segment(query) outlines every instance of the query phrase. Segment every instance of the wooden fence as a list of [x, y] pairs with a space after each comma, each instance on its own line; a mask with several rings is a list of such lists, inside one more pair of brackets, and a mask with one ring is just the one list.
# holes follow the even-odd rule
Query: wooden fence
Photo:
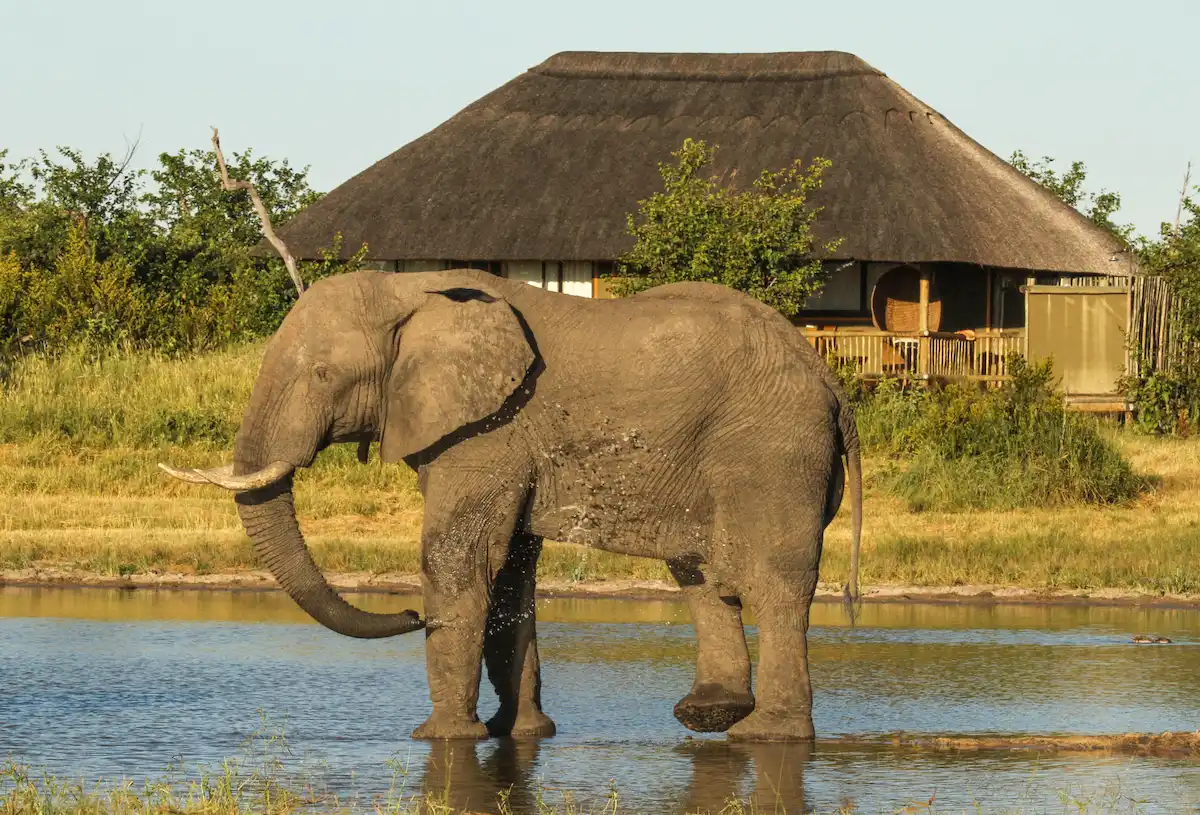
[[1129, 324], [1130, 372], [1136, 373], [1135, 366], [1143, 364], [1160, 371], [1171, 372], [1181, 368], [1186, 371], [1196, 365], [1200, 350], [1195, 343], [1186, 342], [1175, 324], [1180, 305], [1178, 296], [1173, 293], [1165, 280], [1157, 276], [1137, 276], [1131, 284], [1130, 320]]
[[821, 356], [841, 365], [852, 365], [860, 376], [869, 379], [888, 377], [907, 380], [933, 378], [997, 383], [1007, 379], [1006, 358], [1012, 352], [1024, 353], [1024, 332], [1020, 330], [1000, 330], [957, 333], [897, 333], [878, 331], [848, 331], [803, 329], [805, 336]]
[[1127, 372], [1136, 374], [1139, 365], [1148, 365], [1151, 369], [1161, 371], [1190, 370], [1200, 359], [1200, 347], [1183, 339], [1175, 322], [1181, 303], [1165, 279], [1156, 275], [1136, 274], [1131, 276], [1108, 277], [1092, 276], [1064, 276], [1058, 281], [1061, 286], [1094, 286], [1117, 285], [1130, 287]]

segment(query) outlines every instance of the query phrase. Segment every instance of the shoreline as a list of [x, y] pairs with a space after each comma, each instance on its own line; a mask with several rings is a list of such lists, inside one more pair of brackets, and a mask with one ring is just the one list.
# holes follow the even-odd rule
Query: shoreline
[[[1158, 595], [1123, 589], [1070, 590], [1066, 589], [1038, 589], [996, 585], [926, 586], [884, 585], [861, 587], [862, 603], [928, 603], [974, 605], [1024, 605], [1113, 606], [1155, 608], [1200, 609], [1200, 594]], [[111, 576], [69, 568], [46, 566], [14, 570], [0, 570], [0, 588], [117, 589], [151, 591], [281, 591], [270, 574], [260, 570], [200, 575], [180, 573], [137, 573], [124, 576]], [[656, 601], [683, 599], [678, 587], [666, 581], [618, 578], [594, 581], [543, 580], [537, 584], [538, 599], [614, 599]], [[361, 573], [332, 573], [326, 576], [333, 587], [344, 594], [414, 595], [421, 593], [418, 574], [377, 574]], [[814, 602], [842, 602], [841, 585], [821, 584]]]

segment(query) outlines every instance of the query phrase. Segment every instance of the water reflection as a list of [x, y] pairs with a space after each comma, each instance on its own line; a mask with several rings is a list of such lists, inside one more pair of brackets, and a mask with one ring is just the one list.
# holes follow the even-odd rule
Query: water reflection
[[[728, 806], [736, 800], [745, 811], [783, 813], [854, 811], [873, 812], [969, 811], [979, 813], [1060, 811], [1067, 801], [1088, 802], [1087, 812], [1193, 813], [1200, 804], [1200, 782], [1193, 762], [1079, 755], [1047, 756], [1000, 752], [968, 754], [916, 752], [877, 746], [746, 744], [699, 739], [666, 749], [626, 744], [623, 760], [609, 747], [562, 748], [550, 742], [507, 740], [484, 743], [452, 743], [433, 746], [425, 757], [418, 792], [459, 811], [497, 812], [502, 798], [512, 813], [549, 812], [571, 799], [584, 811], [602, 812], [617, 798], [620, 810], [682, 815], [738, 811]], [[619, 766], [623, 774], [614, 777], [603, 771]], [[644, 772], [647, 763], [658, 772]]]
[[681, 752], [690, 753], [691, 775], [680, 812], [694, 812], [712, 809], [722, 801], [739, 800], [758, 811], [807, 812], [804, 779], [805, 767], [812, 755], [813, 747], [806, 745], [743, 744], [717, 741], [703, 742], [688, 744]]
[[[683, 605], [669, 601], [555, 600], [538, 603], [547, 710], [558, 722], [560, 735], [545, 741], [495, 741], [434, 747], [407, 738], [429, 711], [422, 637], [367, 641], [340, 637], [312, 623], [280, 593], [20, 589], [0, 588], [0, 758], [10, 752], [29, 763], [77, 778], [155, 777], [177, 756], [193, 766], [235, 756], [263, 710], [276, 723], [284, 722], [295, 755], [323, 763], [339, 796], [351, 789], [368, 800], [391, 786], [390, 756], [410, 760], [409, 793], [449, 791], [454, 805], [494, 811], [496, 795], [509, 790], [512, 812], [528, 812], [540, 794], [553, 801], [574, 789], [598, 811], [613, 778], [625, 809], [660, 812], [718, 811], [727, 799], [754, 797], [762, 808], [834, 810], [847, 798], [870, 812], [936, 796], [941, 809], [969, 808], [974, 799], [999, 808], [1030, 795], [1036, 810], [1065, 788], [1099, 790], [1109, 783], [1155, 801], [1153, 811], [1186, 811], [1200, 801], [1200, 779], [1194, 763], [1092, 756], [1050, 757], [1022, 753], [935, 754], [819, 743], [815, 748], [727, 743], [722, 736], [689, 738], [670, 713], [691, 682], [696, 643]], [[822, 736], [895, 732], [981, 732], [1100, 733], [1194, 729], [1200, 722], [1200, 613], [1180, 610], [1033, 606], [868, 605], [852, 629], [836, 605], [818, 604], [811, 633], [816, 728]], [[359, 595], [373, 611], [414, 606], [411, 596]], [[1128, 639], [1145, 631], [1172, 638], [1173, 646], [1133, 646]], [[479, 712], [489, 715], [496, 703], [485, 684]]]
[[422, 793], [427, 799], [447, 804], [456, 812], [492, 811], [503, 796], [512, 812], [536, 812], [539, 789], [535, 774], [541, 741], [536, 739], [503, 739], [492, 745], [469, 742], [449, 742], [432, 745], [425, 758], [422, 776]]
[[[115, 621], [187, 621], [317, 625], [280, 591], [244, 589], [235, 591], [196, 589], [161, 590], [0, 586], [0, 617], [50, 617]], [[1027, 604], [958, 604], [947, 602], [911, 603], [864, 603], [856, 621], [862, 629], [910, 630], [925, 638], [929, 632], [960, 632], [1006, 630], [1050, 638], [1056, 632], [1087, 628], [1099, 637], [1117, 635], [1122, 644], [1139, 632], [1194, 631], [1200, 612], [1193, 608]], [[619, 598], [555, 598], [538, 600], [538, 621], [568, 623], [640, 623], [670, 625], [691, 625], [685, 602], [673, 599], [634, 600]], [[343, 592], [357, 604], [370, 611], [423, 610], [419, 594], [368, 592]], [[817, 601], [812, 607], [812, 625], [817, 628], [848, 626], [847, 616], [839, 602]], [[755, 625], [749, 609], [745, 610], [747, 625]]]
[[[694, 740], [676, 748], [674, 752], [691, 766], [686, 775], [660, 792], [672, 811], [682, 813], [716, 811], [734, 799], [762, 811], [807, 812], [803, 773], [814, 749], [806, 745], [740, 744], [721, 741]], [[541, 745], [540, 741], [503, 739], [492, 744], [454, 743], [434, 745], [425, 758], [420, 792], [433, 800], [449, 804], [457, 811], [492, 811], [503, 797], [513, 812], [537, 812], [539, 799], [552, 805], [563, 797], [556, 784], [541, 785], [536, 772]], [[603, 796], [592, 793], [590, 804], [602, 803]], [[619, 798], [623, 791], [618, 787], [615, 792]]]

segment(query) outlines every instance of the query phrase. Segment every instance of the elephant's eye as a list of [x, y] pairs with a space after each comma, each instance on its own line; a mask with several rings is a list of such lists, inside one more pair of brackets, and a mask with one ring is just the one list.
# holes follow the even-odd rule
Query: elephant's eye
[[327, 383], [329, 379], [329, 373], [327, 369], [324, 365], [316, 365], [313, 370], [314, 377], [321, 383]]

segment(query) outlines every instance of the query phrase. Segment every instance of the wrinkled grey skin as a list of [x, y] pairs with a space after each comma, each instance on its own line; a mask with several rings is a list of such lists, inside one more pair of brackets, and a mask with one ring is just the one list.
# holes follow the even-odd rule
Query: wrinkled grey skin
[[[666, 561], [688, 600], [700, 645], [694, 686], [674, 711], [687, 727], [752, 740], [807, 740], [813, 737], [806, 636], [825, 528], [841, 506], [847, 455], [853, 504], [855, 565], [861, 517], [861, 477], [854, 417], [836, 380], [795, 327], [773, 310], [725, 286], [674, 283], [622, 300], [576, 299], [476, 271], [423, 274], [351, 273], [319, 281], [303, 294], [270, 342], [237, 438], [232, 473], [165, 470], [191, 481], [212, 481], [236, 490], [240, 517], [261, 558], [285, 590], [317, 621], [350, 637], [382, 637], [424, 628], [432, 714], [413, 734], [416, 738], [481, 738], [491, 734], [549, 735], [555, 726], [542, 711], [533, 603], [535, 565], [543, 537]], [[385, 616], [359, 611], [334, 593], [312, 561], [295, 521], [290, 471], [308, 466], [325, 445], [378, 439], [381, 459], [414, 467], [425, 501], [421, 562], [426, 622], [410, 611]], [[742, 602], [750, 603], [760, 628], [761, 659], [755, 699], [741, 617]], [[477, 719], [478, 690], [484, 663], [501, 705], [487, 725]]]

